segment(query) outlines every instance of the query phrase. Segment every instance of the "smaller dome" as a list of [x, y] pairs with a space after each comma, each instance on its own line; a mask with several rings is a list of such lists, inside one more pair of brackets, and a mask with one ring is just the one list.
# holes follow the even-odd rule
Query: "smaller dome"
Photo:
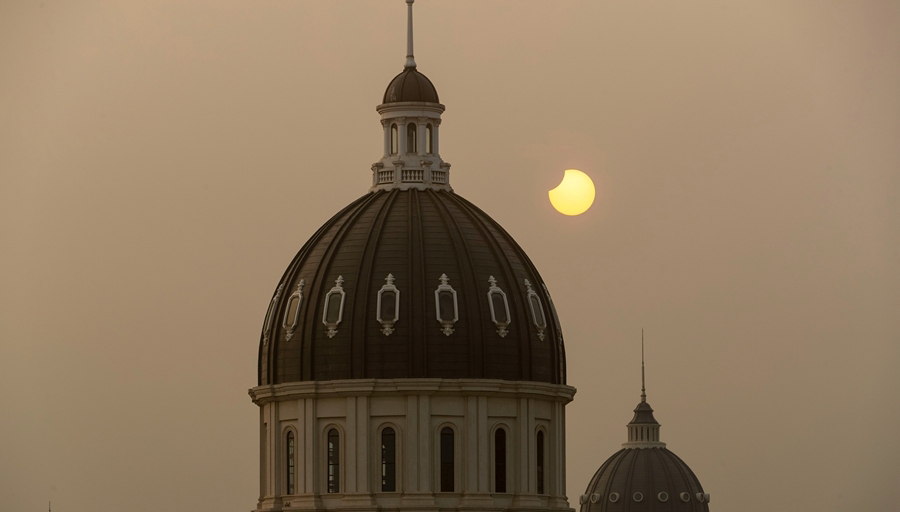
[[680, 512], [709, 512], [708, 497], [703, 490], [697, 478], [691, 470], [677, 455], [665, 448], [623, 448], [608, 459], [600, 468], [590, 482], [581, 500], [581, 512], [613, 512], [646, 511], [650, 512], [676, 510]]
[[635, 415], [628, 425], [629, 439], [622, 448], [603, 463], [590, 482], [580, 500], [582, 512], [660, 512], [664, 511], [693, 512], [709, 512], [709, 494], [705, 493], [696, 476], [685, 463], [659, 440], [659, 424], [653, 416], [653, 409], [646, 401], [646, 396], [642, 389], [641, 401], [634, 410]]
[[423, 74], [417, 71], [415, 67], [406, 67], [403, 71], [392, 79], [387, 88], [384, 94], [383, 103], [410, 102], [419, 102], [440, 103], [436, 89], [430, 80]]

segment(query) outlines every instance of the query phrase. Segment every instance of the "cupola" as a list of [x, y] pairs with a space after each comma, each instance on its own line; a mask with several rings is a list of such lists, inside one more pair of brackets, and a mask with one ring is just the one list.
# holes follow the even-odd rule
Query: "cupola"
[[390, 189], [420, 189], [452, 190], [449, 184], [449, 163], [443, 161], [439, 153], [439, 127], [441, 123], [441, 115], [445, 108], [439, 101], [437, 92], [431, 81], [419, 71], [414, 58], [412, 0], [406, 0], [408, 7], [407, 56], [403, 71], [392, 79], [385, 91], [382, 103], [375, 108], [380, 115], [384, 134], [382, 159], [372, 165], [373, 180], [371, 190]]

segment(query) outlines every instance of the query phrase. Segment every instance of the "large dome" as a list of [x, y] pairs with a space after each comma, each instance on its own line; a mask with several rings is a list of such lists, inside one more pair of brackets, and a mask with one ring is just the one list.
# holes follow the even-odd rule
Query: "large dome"
[[565, 384], [565, 356], [558, 322], [549, 294], [533, 264], [511, 236], [484, 212], [449, 190], [395, 188], [368, 193], [337, 213], [311, 237], [289, 265], [275, 292], [264, 325], [259, 347], [259, 385], [314, 380], [424, 378], [464, 379], [468, 377]]

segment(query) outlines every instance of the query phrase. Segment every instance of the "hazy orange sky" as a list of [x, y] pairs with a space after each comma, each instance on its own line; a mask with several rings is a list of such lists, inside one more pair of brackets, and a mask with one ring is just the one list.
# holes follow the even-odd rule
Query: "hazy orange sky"
[[[662, 426], [662, 440], [693, 468], [718, 511], [894, 512], [900, 499], [900, 125], [900, 3], [893, 1], [421, 1], [416, 2], [416, 60], [446, 104], [440, 144], [456, 192], [483, 208], [513, 235], [539, 268], [557, 304], [568, 352], [569, 383], [579, 389], [568, 409], [568, 494], [574, 506], [595, 470], [620, 446], [640, 392], [640, 331], [646, 332], [648, 397]], [[405, 60], [405, 2], [269, 0], [58, 2], [5, 0], [0, 12], [0, 511], [43, 511], [50, 499], [56, 512], [250, 510], [258, 497], [257, 410], [246, 393], [254, 385], [260, 328], [272, 291], [292, 257], [322, 223], [369, 188], [371, 164], [381, 157], [382, 132], [375, 106]], [[597, 203], [574, 219], [554, 212], [546, 197], [568, 167], [582, 169], [596, 181]]]

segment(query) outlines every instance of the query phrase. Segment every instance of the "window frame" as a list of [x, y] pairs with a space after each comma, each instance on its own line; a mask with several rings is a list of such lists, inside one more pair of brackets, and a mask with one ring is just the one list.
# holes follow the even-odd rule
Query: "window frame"
[[[436, 455], [435, 459], [437, 463], [435, 467], [436, 474], [435, 483], [435, 493], [453, 493], [457, 492], [459, 475], [457, 469], [461, 465], [459, 449], [459, 443], [457, 442], [458, 432], [457, 426], [451, 423], [445, 423], [438, 426], [435, 432], [436, 441], [435, 446]], [[444, 462], [443, 438], [445, 430], [449, 430], [452, 435], [451, 439], [452, 445], [450, 451], [451, 458], [450, 462]], [[445, 464], [450, 464], [450, 476], [449, 481], [452, 487], [448, 490], [445, 490]]]
[[271, 300], [269, 306], [264, 324], [263, 341], [263, 345], [267, 345], [274, 325], [275, 309], [284, 287], [284, 283], [280, 283], [275, 294]]
[[[508, 300], [507, 296], [503, 290], [497, 286], [497, 280], [491, 275], [488, 280], [490, 286], [487, 295], [491, 318], [497, 328], [497, 332], [500, 337], [505, 337], [508, 333], [507, 327], [510, 325], [511, 319]], [[505, 322], [498, 321], [494, 304], [493, 295], [500, 295], [502, 299], [505, 310], [506, 318]]]
[[[342, 286], [344, 279], [340, 274], [335, 281], [335, 286], [331, 288], [325, 297], [323, 308], [322, 322], [326, 327], [326, 333], [329, 338], [333, 338], [338, 332], [337, 326], [341, 323], [346, 299], [346, 294]], [[328, 322], [328, 316], [331, 296], [339, 293], [341, 297], [337, 319], [335, 322]]]
[[[400, 457], [398, 457], [399, 435], [398, 428], [392, 424], [385, 424], [378, 430], [378, 441], [377, 445], [379, 450], [379, 472], [381, 476], [380, 492], [400, 492], [397, 477], [400, 473], [399, 469], [400, 463]], [[389, 429], [392, 433], [393, 438], [393, 460], [392, 464], [393, 468], [393, 489], [385, 489], [385, 478], [386, 476], [385, 469], [387, 465], [384, 444], [385, 434]]]
[[[503, 424], [499, 424], [495, 426], [491, 435], [491, 446], [492, 446], [491, 459], [492, 493], [505, 494], [510, 492], [509, 487], [509, 429]], [[503, 436], [502, 454], [503, 458], [502, 463], [502, 467], [503, 473], [501, 482], [499, 473], [501, 462], [498, 458], [500, 454], [498, 453], [500, 446], [497, 438], [501, 431]], [[498, 484], [502, 483], [502, 488]]]
[[285, 495], [294, 495], [296, 492], [296, 475], [297, 457], [296, 442], [297, 436], [292, 428], [288, 428], [285, 437], [284, 453], [285, 457]]
[[[303, 293], [303, 289], [305, 285], [305, 279], [301, 279], [297, 286], [297, 290], [289, 296], [286, 302], [283, 317], [282, 327], [285, 329], [286, 333], [285, 337], [286, 341], [290, 341], [293, 337], [293, 333], [296, 328], [299, 321], [300, 308], [302, 307], [304, 298]], [[296, 311], [292, 323], [288, 325], [288, 319], [290, 315], [291, 303], [295, 297], [298, 299]]]
[[[399, 320], [400, 308], [400, 291], [394, 284], [395, 279], [393, 275], [389, 273], [385, 279], [386, 283], [382, 287], [377, 293], [376, 315], [376, 319], [382, 326], [381, 332], [387, 337], [394, 332], [393, 325]], [[382, 318], [382, 294], [388, 291], [395, 293], [394, 319], [386, 319]]]
[[[437, 321], [441, 324], [442, 328], [441, 332], [447, 336], [454, 332], [453, 325], [459, 320], [459, 315], [457, 293], [449, 284], [449, 278], [443, 273], [439, 279], [441, 284], [436, 289], [434, 293], [435, 298], [436, 316]], [[440, 296], [441, 292], [448, 292], [452, 294], [454, 315], [452, 319], [442, 319], [441, 315]]]
[[[324, 431], [324, 436], [325, 442], [323, 443], [324, 457], [325, 462], [323, 483], [325, 484], [325, 494], [341, 494], [342, 475], [343, 467], [342, 461], [344, 451], [342, 446], [344, 437], [343, 432], [337, 425], [328, 425]], [[337, 439], [336, 461], [333, 461], [330, 449], [331, 437], [332, 432], [336, 433]], [[332, 473], [331, 468], [336, 465], [336, 471]], [[335, 476], [333, 483], [331, 478], [332, 474]], [[331, 487], [334, 482], [334, 488]]]
[[547, 434], [543, 428], [537, 428], [535, 436], [535, 456], [536, 486], [536, 493], [540, 495], [545, 495], [547, 473], [546, 469], [547, 463]]
[[[543, 309], [543, 304], [538, 293], [534, 291], [529, 280], [525, 278], [524, 283], [526, 287], [526, 301], [528, 304], [531, 315], [532, 325], [536, 326], [538, 338], [542, 341], [545, 339], [545, 332], [547, 328], [547, 317], [546, 313]], [[537, 313], [534, 308], [534, 304], [532, 299], [536, 300], [538, 305], [539, 311], [543, 322], [539, 324]]]

